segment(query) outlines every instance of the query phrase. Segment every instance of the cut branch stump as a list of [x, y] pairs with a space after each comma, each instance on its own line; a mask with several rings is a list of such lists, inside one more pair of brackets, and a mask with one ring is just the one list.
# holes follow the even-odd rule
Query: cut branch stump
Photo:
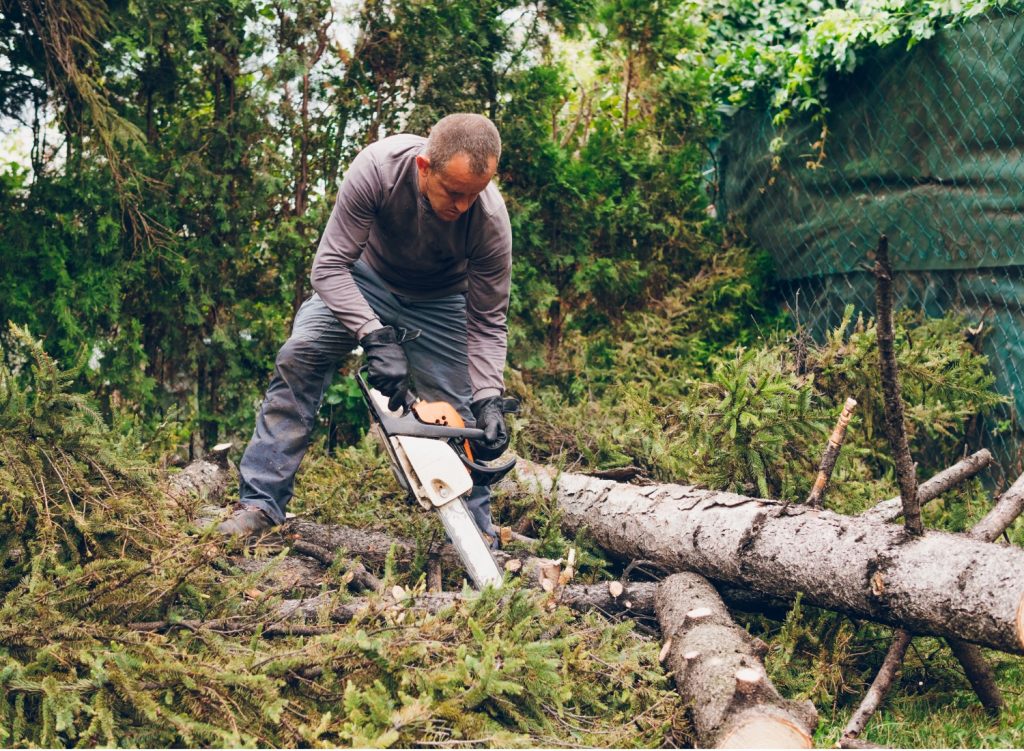
[[846, 401], [824, 451], [821, 459], [819, 471], [812, 489], [805, 502], [809, 506], [816, 508], [821, 508], [823, 504], [823, 498], [843, 444], [845, 437], [846, 431], [857, 403], [855, 399], [849, 398]]

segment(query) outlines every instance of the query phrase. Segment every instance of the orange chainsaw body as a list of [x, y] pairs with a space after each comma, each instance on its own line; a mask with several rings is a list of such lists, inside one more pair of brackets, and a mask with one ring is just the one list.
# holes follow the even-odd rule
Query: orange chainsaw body
[[[441, 401], [435, 402], [428, 402], [421, 400], [414, 403], [411, 408], [421, 422], [455, 428], [464, 428], [465, 424], [462, 417], [450, 403]], [[468, 440], [464, 440], [463, 447], [465, 452], [470, 461], [474, 460]]]

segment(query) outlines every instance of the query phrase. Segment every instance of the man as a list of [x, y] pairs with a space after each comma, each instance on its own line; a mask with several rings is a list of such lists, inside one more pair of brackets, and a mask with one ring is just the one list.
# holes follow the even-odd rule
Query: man
[[[224, 534], [249, 535], [283, 522], [299, 465], [307, 448], [321, 400], [341, 359], [359, 343], [367, 357], [369, 383], [399, 406], [411, 387], [421, 399], [450, 401], [469, 424], [484, 429], [486, 438], [476, 448], [484, 458], [498, 456], [509, 444], [502, 410], [511, 260], [511, 228], [504, 202], [492, 181], [500, 155], [500, 135], [491, 121], [477, 114], [453, 114], [438, 121], [427, 138], [404, 134], [386, 138], [360, 151], [348, 169], [312, 266], [311, 281], [315, 294], [300, 307], [290, 337], [277, 356], [274, 373], [240, 466], [240, 502], [218, 529]], [[476, 486], [466, 502], [482, 532], [494, 538], [488, 487]]]

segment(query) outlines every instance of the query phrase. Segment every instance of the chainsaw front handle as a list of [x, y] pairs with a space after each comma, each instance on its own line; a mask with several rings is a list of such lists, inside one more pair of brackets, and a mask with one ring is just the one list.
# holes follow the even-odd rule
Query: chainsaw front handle
[[451, 438], [473, 440], [480, 440], [484, 438], [484, 431], [477, 428], [457, 428], [421, 422], [410, 409], [416, 401], [416, 397], [407, 391], [406, 404], [400, 417], [390, 412], [379, 410], [370, 394], [370, 388], [363, 375], [367, 369], [364, 365], [356, 374], [357, 383], [364, 394], [367, 403], [387, 435], [429, 438]]

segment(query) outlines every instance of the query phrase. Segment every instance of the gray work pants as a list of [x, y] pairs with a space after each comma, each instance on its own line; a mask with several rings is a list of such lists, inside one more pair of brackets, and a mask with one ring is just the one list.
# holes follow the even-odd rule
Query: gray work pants
[[[263, 509], [278, 523], [284, 522], [286, 507], [293, 494], [294, 479], [309, 442], [321, 401], [341, 360], [357, 345], [353, 334], [338, 321], [316, 293], [303, 303], [294, 321], [292, 333], [277, 355], [274, 372], [256, 420], [255, 430], [240, 463], [240, 502]], [[456, 294], [429, 300], [413, 300], [390, 292], [370, 266], [359, 260], [352, 269], [355, 282], [383, 324], [421, 331], [420, 336], [404, 344], [416, 395], [428, 401], [450, 401], [470, 427], [475, 424], [469, 406], [472, 396], [468, 367], [465, 294]], [[490, 489], [476, 485], [465, 503], [482, 531], [495, 537], [490, 515]]]

